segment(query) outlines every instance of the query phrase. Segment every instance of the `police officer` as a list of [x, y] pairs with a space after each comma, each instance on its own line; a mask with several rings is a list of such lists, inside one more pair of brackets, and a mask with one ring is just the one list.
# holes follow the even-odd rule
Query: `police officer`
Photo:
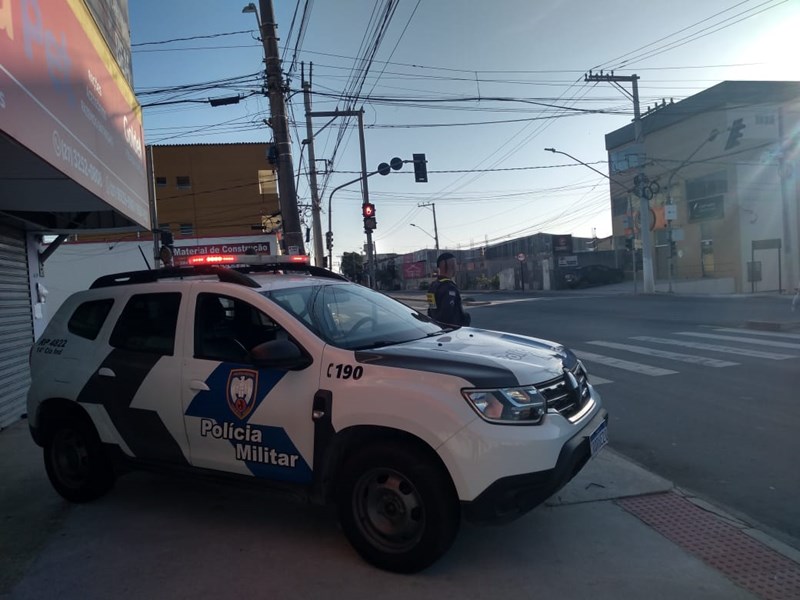
[[427, 291], [428, 312], [429, 316], [443, 326], [460, 326], [469, 325], [471, 321], [470, 315], [463, 310], [461, 295], [453, 279], [457, 270], [455, 257], [452, 253], [446, 252], [439, 255], [437, 259], [437, 269], [438, 273], [437, 280], [432, 283]]

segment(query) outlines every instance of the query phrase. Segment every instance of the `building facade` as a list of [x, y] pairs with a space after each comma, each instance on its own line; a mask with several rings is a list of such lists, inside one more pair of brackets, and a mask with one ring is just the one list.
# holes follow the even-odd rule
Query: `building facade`
[[800, 251], [798, 247], [800, 224], [798, 169], [800, 137], [800, 82], [728, 82], [724, 82], [682, 101], [660, 107], [642, 117], [642, 137], [637, 145], [633, 124], [607, 134], [613, 228], [616, 247], [623, 247], [630, 236], [641, 240], [641, 195], [647, 196], [655, 279], [672, 283], [679, 289], [744, 293], [792, 290], [800, 281]]
[[[65, 236], [80, 231], [129, 231], [149, 229], [151, 224], [140, 108], [129, 81], [129, 69], [121, 68], [116, 56], [130, 55], [130, 45], [126, 38], [109, 39], [110, 29], [101, 28], [84, 2], [69, 0], [5, 0], [0, 7], [0, 390], [0, 429], [16, 420], [24, 413], [25, 396], [29, 385], [28, 354], [36, 335], [43, 330], [47, 306], [43, 272], [50, 253], [41, 246], [45, 234]], [[123, 0], [108, 0], [120, 28], [127, 31], [127, 3]]]
[[161, 246], [168, 246], [174, 265], [186, 264], [192, 256], [204, 254], [279, 254], [280, 212], [275, 173], [268, 159], [269, 143], [227, 143], [158, 146], [147, 146], [152, 153], [154, 187], [156, 199], [154, 213], [156, 225], [153, 232], [147, 231], [124, 233], [107, 232], [101, 234], [86, 232], [74, 235], [50, 258], [46, 272], [50, 314], [72, 293], [85, 288], [98, 277], [112, 273], [148, 268], [161, 262]]

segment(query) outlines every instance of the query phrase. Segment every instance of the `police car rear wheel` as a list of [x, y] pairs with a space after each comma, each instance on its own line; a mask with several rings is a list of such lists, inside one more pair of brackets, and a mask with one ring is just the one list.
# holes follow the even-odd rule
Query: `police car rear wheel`
[[101, 443], [92, 426], [79, 419], [71, 419], [57, 424], [45, 443], [44, 455], [47, 474], [56, 491], [66, 499], [75, 502], [84, 502], [93, 500], [103, 495], [114, 485], [114, 475], [112, 467], [104, 453]]
[[383, 569], [398, 572], [416, 572], [429, 566], [447, 550], [454, 540], [460, 521], [459, 507], [453, 487], [445, 473], [421, 452], [413, 448], [400, 445], [382, 446], [366, 448], [347, 462], [339, 490], [339, 516], [344, 531], [353, 546], [365, 560]]

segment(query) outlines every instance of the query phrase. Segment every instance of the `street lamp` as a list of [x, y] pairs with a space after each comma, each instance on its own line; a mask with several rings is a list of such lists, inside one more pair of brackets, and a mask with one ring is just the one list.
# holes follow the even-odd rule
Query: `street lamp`
[[[678, 171], [689, 164], [691, 160], [706, 144], [714, 141], [719, 134], [719, 130], [715, 128], [710, 132], [708, 136], [680, 165], [671, 172], [667, 182], [667, 205], [673, 205], [672, 192], [672, 181]], [[673, 238], [672, 219], [667, 218], [668, 232], [668, 243], [669, 247], [668, 262], [668, 294], [673, 292], [672, 282], [673, 278]]]
[[[626, 184], [618, 180], [611, 177], [588, 164], [563, 151], [559, 151], [554, 148], [546, 148], [543, 150], [563, 155], [594, 171], [609, 180], [616, 183], [624, 188], [629, 192], [632, 191], [627, 188]], [[636, 254], [634, 248], [633, 253], [633, 277], [634, 293], [636, 293]], [[629, 211], [630, 209], [630, 201], [629, 203]]]
[[435, 243], [435, 248], [438, 252], [439, 248], [439, 243], [437, 238], [431, 234], [421, 227], [413, 223], [410, 223], [410, 226], [414, 227], [418, 229], [433, 239]]

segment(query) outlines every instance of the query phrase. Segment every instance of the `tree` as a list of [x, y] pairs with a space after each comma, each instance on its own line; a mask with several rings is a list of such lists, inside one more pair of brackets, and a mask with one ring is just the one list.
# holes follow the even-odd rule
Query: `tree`
[[353, 281], [360, 282], [363, 275], [363, 258], [359, 253], [351, 252], [345, 252], [342, 257], [341, 268], [341, 272], [349, 279]]

